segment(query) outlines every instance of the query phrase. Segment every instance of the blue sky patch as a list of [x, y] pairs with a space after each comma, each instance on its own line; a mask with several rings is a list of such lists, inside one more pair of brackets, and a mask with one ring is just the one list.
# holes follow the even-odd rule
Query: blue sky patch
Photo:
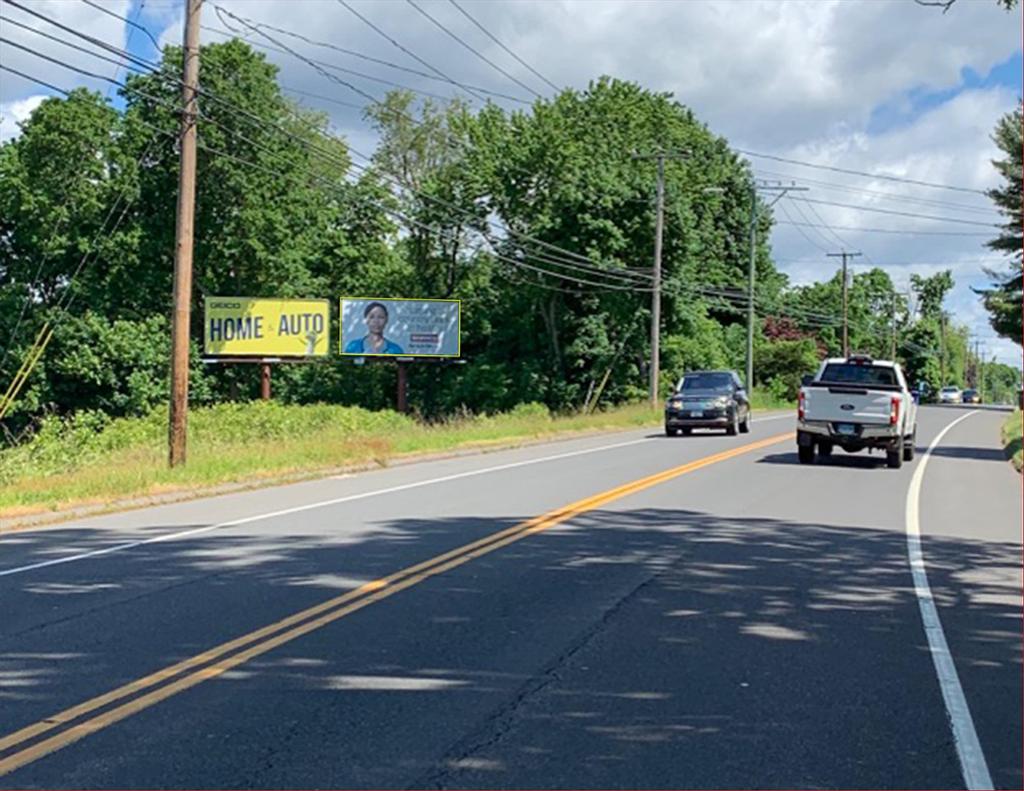
[[940, 90], [930, 90], [922, 86], [915, 87], [895, 98], [876, 107], [872, 112], [866, 130], [869, 135], [882, 134], [892, 129], [911, 124], [928, 111], [949, 101], [965, 91], [998, 87], [1010, 88], [1019, 96], [1023, 94], [1022, 75], [1024, 68], [1024, 54], [1019, 50], [1008, 59], [992, 67], [986, 75], [981, 75], [968, 66], [961, 69], [960, 82], [956, 87]]

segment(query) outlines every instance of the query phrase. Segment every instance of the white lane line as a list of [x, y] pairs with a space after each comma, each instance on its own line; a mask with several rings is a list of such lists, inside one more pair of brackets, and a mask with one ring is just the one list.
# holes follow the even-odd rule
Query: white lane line
[[[639, 439], [495, 466], [391, 487], [308, 504], [178, 532], [165, 534], [152, 538], [120, 544], [83, 553], [75, 554], [0, 571], [0, 577], [8, 576], [47, 567], [110, 554], [156, 543], [194, 536], [227, 527], [231, 527], [309, 510], [368, 498], [494, 472], [624, 447], [650, 441], [648, 437]], [[756, 423], [792, 417], [789, 413], [759, 418], [751, 422]]]
[[920, 493], [925, 469], [934, 449], [952, 427], [979, 411], [972, 410], [949, 424], [937, 435], [921, 458], [910, 483], [906, 504], [906, 525], [908, 556], [924, 628], [933, 662], [950, 722], [963, 776], [967, 789], [990, 790], [993, 785], [987, 765], [934, 601], [927, 577], [921, 546], [919, 512]]

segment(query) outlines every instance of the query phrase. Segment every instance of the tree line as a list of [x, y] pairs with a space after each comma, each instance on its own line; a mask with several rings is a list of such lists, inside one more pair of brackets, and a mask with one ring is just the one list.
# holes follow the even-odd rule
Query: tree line
[[[492, 104], [475, 111], [460, 101], [439, 105], [396, 90], [364, 112], [380, 139], [373, 153], [359, 152], [331, 133], [328, 117], [296, 103], [280, 89], [276, 68], [242, 41], [234, 40], [202, 48], [194, 276], [192, 403], [256, 398], [260, 380], [255, 366], [205, 366], [200, 359], [203, 296], [336, 297], [344, 294], [462, 299], [462, 366], [411, 366], [410, 405], [428, 420], [464, 411], [492, 413], [537, 400], [559, 411], [640, 399], [646, 388], [656, 166], [634, 153], [686, 152], [666, 163], [662, 368], [664, 391], [686, 368], [743, 366], [747, 276], [754, 175], [725, 141], [669, 95], [606, 77], [511, 113]], [[159, 72], [132, 74], [120, 90], [123, 108], [84, 88], [44, 101], [0, 152], [0, 387], [13, 378], [41, 327], [50, 322], [52, 339], [3, 424], [9, 437], [30, 429], [42, 414], [98, 410], [113, 416], [143, 414], [166, 401], [177, 176], [181, 49], [167, 46]], [[854, 274], [849, 290], [851, 348], [887, 357], [893, 341], [912, 378], [939, 387], [972, 376], [966, 332], [943, 311], [942, 300], [953, 284], [949, 273], [914, 280], [912, 295], [897, 293], [887, 273], [877, 268]], [[772, 213], [763, 206], [756, 241], [756, 385], [786, 398], [822, 355], [840, 353], [841, 278], [793, 288], [773, 262], [769, 243]], [[352, 366], [335, 358], [324, 364], [281, 365], [274, 371], [274, 397], [290, 403], [329, 402], [381, 408], [393, 405], [395, 369], [386, 365]], [[985, 299], [1000, 305], [1000, 281]]]

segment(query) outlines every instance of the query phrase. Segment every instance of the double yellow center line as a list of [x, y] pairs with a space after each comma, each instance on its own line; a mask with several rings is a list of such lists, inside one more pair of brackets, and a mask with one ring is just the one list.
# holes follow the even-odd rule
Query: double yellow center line
[[792, 432], [787, 432], [690, 462], [569, 504], [363, 585], [354, 590], [326, 601], [117, 688], [23, 728], [0, 739], [0, 777], [172, 696], [208, 680], [269, 651], [427, 579], [455, 568], [474, 559], [614, 501], [688, 473], [792, 438]]

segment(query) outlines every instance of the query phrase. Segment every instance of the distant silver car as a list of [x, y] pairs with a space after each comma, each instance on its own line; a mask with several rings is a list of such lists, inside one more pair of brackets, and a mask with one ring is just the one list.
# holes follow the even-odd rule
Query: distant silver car
[[957, 386], [948, 386], [941, 389], [939, 395], [939, 403], [956, 404], [962, 404], [962, 391]]

